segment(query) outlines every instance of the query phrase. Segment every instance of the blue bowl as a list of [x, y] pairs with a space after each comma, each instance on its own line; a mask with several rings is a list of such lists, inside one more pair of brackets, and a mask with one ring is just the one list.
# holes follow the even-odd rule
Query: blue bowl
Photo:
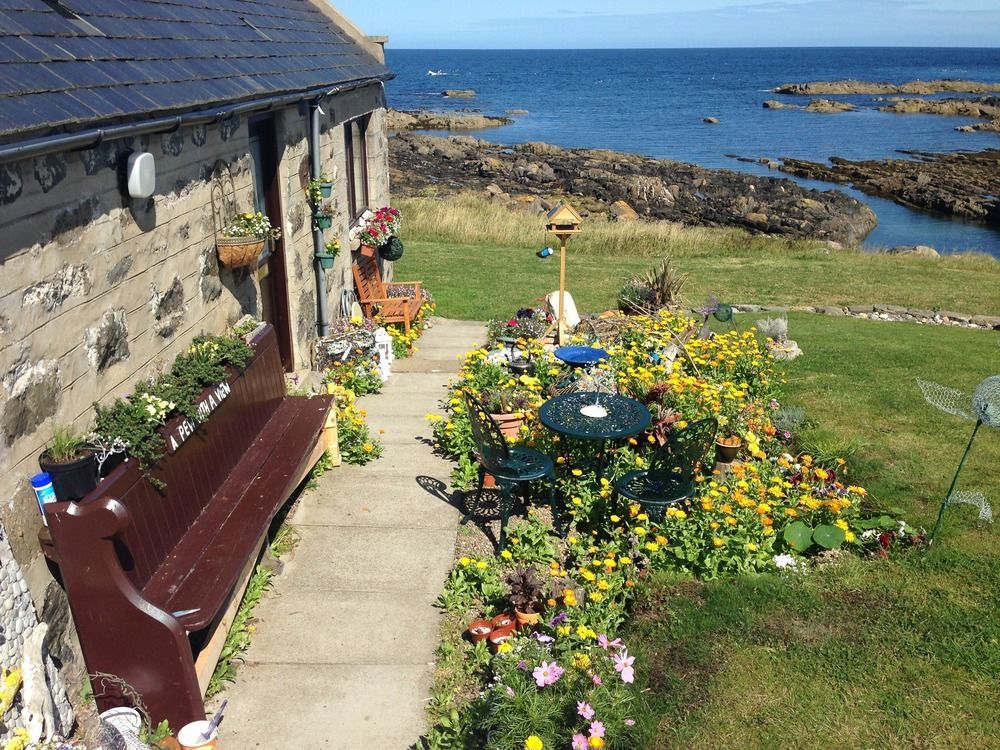
[[596, 364], [610, 357], [607, 351], [601, 348], [585, 346], [564, 346], [554, 350], [554, 356], [568, 365], [576, 367], [588, 366]]

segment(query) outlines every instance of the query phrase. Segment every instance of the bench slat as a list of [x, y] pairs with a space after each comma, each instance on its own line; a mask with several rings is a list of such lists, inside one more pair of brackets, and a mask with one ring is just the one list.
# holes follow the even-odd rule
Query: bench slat
[[245, 550], [263, 535], [278, 509], [294, 488], [293, 484], [301, 474], [311, 446], [316, 443], [332, 403], [332, 396], [309, 398], [287, 398], [225, 482], [206, 510], [165, 560], [156, 574], [143, 589], [143, 597], [168, 612], [197, 609], [194, 613], [177, 618], [191, 632], [209, 625], [236, 583], [246, 559]]

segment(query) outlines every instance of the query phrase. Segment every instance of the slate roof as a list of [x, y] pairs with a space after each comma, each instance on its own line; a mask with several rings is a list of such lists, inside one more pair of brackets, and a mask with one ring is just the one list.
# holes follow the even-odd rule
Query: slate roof
[[7, 141], [38, 136], [54, 129], [75, 129], [107, 122], [127, 121], [200, 109], [377, 77], [387, 80], [392, 74], [309, 0], [0, 0], [0, 139]]

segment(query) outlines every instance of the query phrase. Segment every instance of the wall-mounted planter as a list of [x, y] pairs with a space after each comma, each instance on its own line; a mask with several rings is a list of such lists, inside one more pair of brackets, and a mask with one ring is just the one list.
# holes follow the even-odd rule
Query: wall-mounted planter
[[216, 240], [219, 260], [220, 264], [230, 268], [250, 266], [255, 264], [264, 247], [265, 241], [263, 237], [228, 237], [218, 236]]
[[313, 219], [317, 227], [321, 229], [329, 229], [332, 225], [333, 218], [332, 214], [327, 214], [317, 213], [313, 215]]
[[325, 253], [318, 253], [313, 256], [319, 260], [323, 269], [328, 270], [332, 269], [336, 258], [336, 255]]
[[323, 198], [330, 198], [332, 194], [333, 182], [319, 182], [319, 187], [320, 193]]

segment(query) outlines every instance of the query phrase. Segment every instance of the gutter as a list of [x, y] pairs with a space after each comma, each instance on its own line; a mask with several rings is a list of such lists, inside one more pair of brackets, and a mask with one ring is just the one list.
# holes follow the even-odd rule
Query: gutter
[[[322, 338], [328, 334], [329, 328], [329, 306], [325, 272], [319, 255], [323, 250], [323, 231], [318, 225], [314, 215], [312, 221], [312, 231], [314, 254], [314, 269], [317, 293], [317, 335]], [[309, 118], [308, 145], [310, 156], [310, 171], [312, 180], [318, 180], [322, 170], [320, 147], [320, 98], [316, 98], [309, 103]], [[317, 205], [312, 205], [312, 212], [317, 211]]]
[[394, 79], [394, 73], [388, 72], [381, 75], [359, 79], [342, 84], [251, 100], [219, 108], [199, 110], [183, 114], [159, 117], [139, 122], [84, 129], [78, 132], [54, 134], [17, 143], [0, 146], [0, 164], [42, 156], [65, 151], [94, 149], [106, 141], [150, 134], [172, 132], [183, 126], [216, 123], [231, 117], [252, 112], [269, 110], [311, 100], [318, 102], [326, 97]]

